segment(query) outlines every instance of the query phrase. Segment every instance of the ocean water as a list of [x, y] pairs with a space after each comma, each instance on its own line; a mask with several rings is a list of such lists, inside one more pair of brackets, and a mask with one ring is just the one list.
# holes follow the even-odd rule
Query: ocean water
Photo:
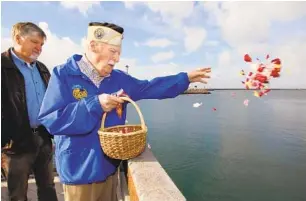
[[[181, 95], [174, 99], [158, 100], [143, 100], [138, 102], [149, 130], [148, 135], [148, 140], [155, 156], [183, 194], [187, 200], [196, 201], [200, 200], [237, 201], [306, 201], [306, 91], [271, 91], [268, 95], [261, 98], [254, 97], [251, 91], [228, 91], [214, 91], [209, 95]], [[133, 105], [128, 105], [128, 123], [138, 123], [139, 119]], [[199, 107], [194, 109], [193, 104], [197, 102], [204, 103]], [[249, 105], [245, 106], [242, 101], [249, 99]]]

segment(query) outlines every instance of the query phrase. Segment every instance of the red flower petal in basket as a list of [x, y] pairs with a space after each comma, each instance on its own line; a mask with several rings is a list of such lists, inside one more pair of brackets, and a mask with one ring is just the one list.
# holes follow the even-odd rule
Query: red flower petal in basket
[[281, 64], [281, 60], [278, 58], [274, 59], [270, 62], [272, 63], [280, 65]]
[[244, 61], [248, 62], [252, 62], [252, 58], [247, 54], [245, 54], [244, 57]]
[[128, 128], [127, 127], [123, 127], [122, 130], [123, 135], [124, 134], [128, 133]]

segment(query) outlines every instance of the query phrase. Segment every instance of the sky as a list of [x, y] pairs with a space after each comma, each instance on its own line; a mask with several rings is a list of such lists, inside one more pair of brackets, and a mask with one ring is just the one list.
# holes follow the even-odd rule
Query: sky
[[73, 54], [83, 54], [88, 22], [94, 21], [116, 23], [124, 28], [124, 37], [120, 62], [114, 67], [123, 70], [129, 65], [129, 74], [140, 79], [151, 79], [155, 77], [175, 74], [181, 72], [187, 72], [202, 67], [212, 67], [211, 79], [207, 85], [197, 83], [190, 86], [214, 88], [244, 88], [241, 82], [244, 78], [239, 75], [239, 70], [251, 71], [251, 66], [243, 61], [244, 54], [249, 53], [254, 59], [258, 58], [264, 61], [267, 53], [272, 58], [281, 58], [283, 65], [282, 73], [280, 78], [271, 80], [271, 88], [306, 88], [306, 2], [246, 2], [194, 2], [190, 1], [178, 2], [98, 2], [74, 2], [70, 1], [56, 2], [1, 2], [1, 52], [7, 50], [12, 44], [10, 33], [12, 26], [16, 23], [22, 21], [30, 21], [39, 25], [47, 33], [47, 39], [39, 60], [45, 63], [51, 71], [55, 66], [62, 64]]

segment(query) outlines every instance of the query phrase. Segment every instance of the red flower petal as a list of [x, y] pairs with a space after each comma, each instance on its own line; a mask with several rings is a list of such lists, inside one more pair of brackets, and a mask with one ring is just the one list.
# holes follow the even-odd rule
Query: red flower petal
[[271, 91], [271, 89], [267, 89], [263, 92], [266, 93], [267, 93]]
[[256, 74], [255, 78], [253, 79], [256, 80], [257, 80], [262, 83], [266, 83], [268, 78], [267, 77], [267, 76], [260, 74]]
[[278, 58], [274, 59], [270, 62], [278, 65], [282, 64], [281, 63], [281, 60]]
[[263, 71], [265, 67], [260, 67], [256, 70], [259, 72], [263, 72]]
[[252, 62], [252, 58], [247, 54], [245, 54], [244, 57], [244, 61], [247, 62]]
[[122, 104], [118, 104], [120, 105], [117, 105], [116, 110], [116, 112], [119, 118], [121, 119], [122, 117]]
[[280, 77], [280, 76], [279, 72], [275, 69], [273, 70], [272, 71], [270, 75], [271, 76], [275, 78]]

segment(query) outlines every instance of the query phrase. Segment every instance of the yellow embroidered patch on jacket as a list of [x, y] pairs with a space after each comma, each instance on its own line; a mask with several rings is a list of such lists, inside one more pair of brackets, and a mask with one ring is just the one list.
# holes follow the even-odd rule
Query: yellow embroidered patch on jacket
[[73, 85], [73, 90], [72, 94], [73, 92], [73, 97], [78, 100], [83, 99], [81, 98], [86, 98], [88, 94], [86, 89], [83, 87], [79, 85], [75, 85], [74, 87]]

